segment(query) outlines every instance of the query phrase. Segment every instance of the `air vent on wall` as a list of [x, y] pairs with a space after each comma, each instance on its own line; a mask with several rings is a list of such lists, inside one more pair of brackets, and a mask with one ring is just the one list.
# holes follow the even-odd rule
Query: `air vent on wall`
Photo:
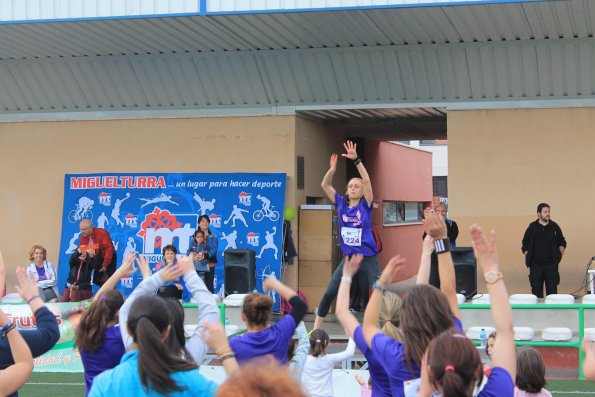
[[297, 176], [296, 181], [297, 179], [297, 184], [296, 188], [299, 190], [303, 190], [305, 185], [305, 166], [304, 162], [305, 162], [304, 156], [297, 156], [297, 173], [296, 171]]

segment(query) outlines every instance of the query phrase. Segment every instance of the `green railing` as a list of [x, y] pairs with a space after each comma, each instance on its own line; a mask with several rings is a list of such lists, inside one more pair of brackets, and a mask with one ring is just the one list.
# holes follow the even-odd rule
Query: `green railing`
[[[225, 304], [223, 303], [218, 303], [217, 305], [219, 309], [220, 313], [220, 320], [223, 326], [225, 326], [226, 313]], [[194, 309], [198, 308], [198, 304], [194, 303], [183, 303], [182, 306], [186, 309]]]
[[[511, 305], [513, 310], [574, 310], [578, 312], [578, 341], [559, 342], [551, 341], [515, 341], [517, 346], [559, 347], [564, 347], [577, 348], [579, 353], [579, 379], [584, 381], [582, 367], [584, 356], [582, 349], [582, 342], [584, 338], [584, 331], [585, 327], [584, 314], [585, 310], [595, 310], [595, 304], [542, 304], [515, 304]], [[458, 306], [462, 310], [478, 309], [489, 310], [490, 304], [462, 304]], [[481, 341], [474, 341], [475, 344], [479, 344]]]

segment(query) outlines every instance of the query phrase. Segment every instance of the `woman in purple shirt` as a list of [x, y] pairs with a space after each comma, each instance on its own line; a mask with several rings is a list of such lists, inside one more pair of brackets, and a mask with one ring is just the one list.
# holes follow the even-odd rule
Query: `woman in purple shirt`
[[[347, 141], [344, 145], [346, 152], [341, 156], [353, 161], [361, 177], [350, 179], [347, 185], [347, 190], [345, 195], [338, 194], [332, 185], [332, 181], [337, 165], [337, 155], [333, 154], [330, 158], [330, 167], [320, 184], [327, 197], [337, 206], [340, 232], [340, 245], [343, 255], [349, 256], [358, 254], [364, 257], [359, 271], [364, 272], [370, 286], [377, 280], [380, 274], [380, 268], [377, 260], [378, 248], [372, 230], [373, 193], [370, 178], [363, 164], [356, 151], [357, 145], [351, 141]], [[332, 277], [322, 298], [317, 308], [314, 329], [320, 328], [338, 291], [343, 269], [343, 259]]]
[[423, 358], [422, 385], [419, 396], [428, 397], [438, 390], [444, 397], [469, 397], [477, 395], [479, 397], [514, 397], [514, 384], [517, 368], [512, 312], [507, 291], [502, 274], [499, 270], [494, 231], [488, 239], [477, 224], [470, 227], [475, 257], [477, 258], [478, 270], [483, 270], [487, 289], [491, 300], [490, 307], [497, 334], [492, 355], [493, 367], [487, 381], [479, 393], [475, 393], [476, 385], [481, 383], [483, 379], [482, 364], [476, 347], [466, 338], [447, 332], [442, 334], [431, 342]]
[[82, 314], [76, 333], [75, 343], [80, 352], [84, 370], [86, 390], [86, 396], [90, 391], [94, 378], [101, 373], [118, 365], [125, 352], [125, 349], [118, 320], [119, 311], [124, 302], [122, 294], [113, 288], [121, 278], [136, 271], [133, 267], [135, 252], [127, 256], [122, 264], [103, 285], [96, 295], [88, 310]]
[[271, 355], [282, 364], [287, 362], [288, 345], [298, 324], [302, 321], [307, 309], [306, 303], [291, 289], [272, 277], [268, 277], [263, 284], [264, 291], [274, 290], [292, 305], [292, 311], [273, 325], [268, 324], [271, 319], [273, 302], [270, 296], [256, 293], [249, 294], [244, 298], [242, 317], [247, 326], [247, 333], [237, 336], [230, 339], [230, 346], [239, 364], [262, 356]]

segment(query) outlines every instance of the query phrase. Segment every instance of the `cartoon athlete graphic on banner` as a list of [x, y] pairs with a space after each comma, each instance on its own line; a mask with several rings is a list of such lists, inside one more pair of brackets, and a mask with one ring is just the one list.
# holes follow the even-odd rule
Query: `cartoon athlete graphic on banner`
[[77, 204], [75, 204], [76, 208], [70, 211], [68, 215], [68, 219], [71, 223], [75, 223], [83, 219], [92, 219], [94, 214], [90, 211], [93, 207], [94, 202], [92, 199], [82, 196], [84, 197], [80, 197]]
[[269, 219], [274, 222], [275, 222], [279, 219], [280, 215], [278, 211], [273, 210], [274, 206], [271, 205], [271, 201], [266, 197], [262, 195], [257, 195], [257, 199], [262, 202], [262, 208], [258, 210], [253, 213], [253, 219], [258, 222], [262, 221], [265, 217]]
[[216, 201], [216, 199], [208, 200], [203, 200], [199, 194], [195, 192], [193, 197], [195, 201], [199, 204], [200, 210], [200, 215], [206, 215], [208, 211], [209, 212], [213, 211], [214, 209], [214, 205]]
[[125, 198], [121, 199], [116, 199], [114, 206], [114, 207], [111, 213], [111, 217], [115, 220], [116, 220], [118, 226], [124, 227], [124, 222], [119, 218], [120, 216], [120, 208], [123, 202], [129, 198], [130, 198], [130, 193], [126, 193]]
[[228, 219], [224, 221], [224, 224], [228, 224], [231, 219], [232, 223], [232, 227], [235, 228], [235, 224], [236, 220], [238, 220], [243, 223], [245, 227], [248, 227], [248, 224], [247, 224], [243, 214], [241, 213], [248, 213], [249, 211], [240, 208], [239, 209], [237, 205], [233, 205], [233, 209]]
[[265, 240], [265, 244], [261, 247], [261, 251], [260, 252], [256, 257], [257, 258], [261, 258], [265, 250], [270, 249], [274, 250], [274, 256], [277, 261], [278, 255], [278, 249], [274, 242], [274, 237], [277, 231], [276, 227], [274, 226], [273, 225], [272, 232], [266, 231]]
[[153, 204], [164, 202], [168, 202], [177, 206], [179, 206], [179, 204], [171, 200], [173, 196], [169, 195], [164, 194], [166, 193], [162, 193], [158, 196], [150, 199], [144, 198], [139, 198], [139, 200], [144, 201], [144, 204], [139, 208], [142, 208], [148, 205]]
[[237, 231], [235, 230], [229, 234], [227, 234], [224, 232], [222, 232], [222, 236], [221, 240], [225, 240], [227, 243], [223, 250], [224, 251], [228, 249], [237, 249], [236, 238], [237, 240]]

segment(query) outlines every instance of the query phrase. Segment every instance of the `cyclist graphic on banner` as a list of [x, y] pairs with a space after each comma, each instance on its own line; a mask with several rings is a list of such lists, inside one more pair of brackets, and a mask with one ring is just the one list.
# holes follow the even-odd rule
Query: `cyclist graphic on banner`
[[262, 221], [265, 217], [269, 219], [274, 222], [278, 220], [280, 215], [279, 212], [274, 210], [274, 206], [271, 206], [271, 201], [266, 197], [261, 195], [257, 195], [257, 199], [262, 202], [262, 209], [256, 210], [253, 214], [253, 219], [256, 221]]
[[71, 223], [75, 223], [83, 219], [92, 219], [94, 214], [90, 211], [93, 207], [94, 202], [92, 199], [82, 196], [84, 197], [80, 197], [77, 204], [75, 204], [76, 208], [70, 211], [68, 215], [68, 219]]

